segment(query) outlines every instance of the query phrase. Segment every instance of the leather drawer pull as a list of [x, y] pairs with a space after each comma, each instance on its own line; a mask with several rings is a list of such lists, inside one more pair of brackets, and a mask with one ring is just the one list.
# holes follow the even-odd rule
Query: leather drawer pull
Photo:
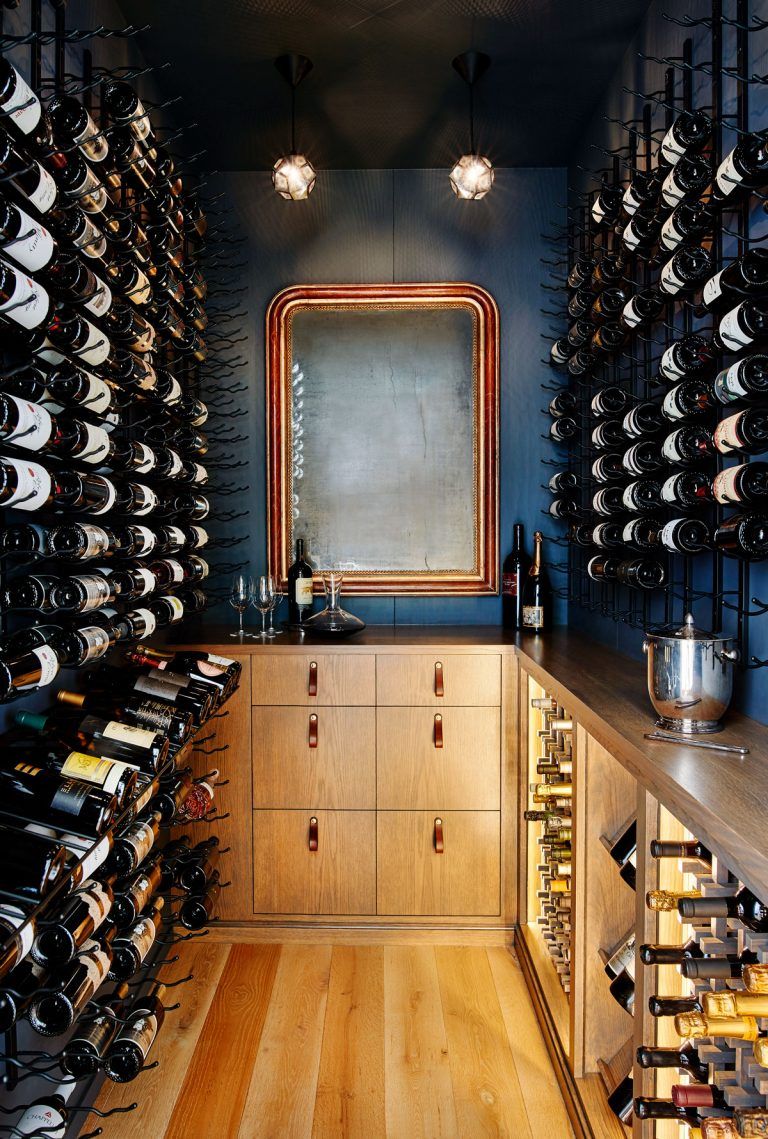
[[310, 748], [317, 748], [318, 744], [318, 714], [310, 714], [309, 719], [309, 739], [308, 743]]
[[440, 662], [436, 662], [434, 668], [434, 693], [436, 697], [444, 697], [444, 685], [443, 664]]
[[434, 747], [437, 749], [443, 749], [443, 722], [442, 717], [439, 713], [434, 716], [434, 728], [433, 733]]
[[309, 828], [308, 845], [309, 851], [314, 852], [318, 851], [318, 821], [317, 817], [311, 817], [309, 821]]
[[316, 661], [310, 661], [309, 666], [308, 695], [311, 696], [317, 696], [317, 691], [318, 667]]
[[434, 848], [436, 854], [444, 854], [444, 846], [443, 823], [442, 819], [438, 817], [434, 821]]

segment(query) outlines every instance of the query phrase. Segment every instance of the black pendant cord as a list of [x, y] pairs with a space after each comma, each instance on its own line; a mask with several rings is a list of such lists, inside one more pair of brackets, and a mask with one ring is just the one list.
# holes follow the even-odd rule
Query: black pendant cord
[[291, 90], [291, 153], [296, 154], [295, 131], [295, 115], [296, 93], [296, 87], [292, 85]]
[[474, 118], [474, 83], [469, 83], [469, 102], [470, 124], [470, 152], [473, 156], [476, 152], [475, 147]]

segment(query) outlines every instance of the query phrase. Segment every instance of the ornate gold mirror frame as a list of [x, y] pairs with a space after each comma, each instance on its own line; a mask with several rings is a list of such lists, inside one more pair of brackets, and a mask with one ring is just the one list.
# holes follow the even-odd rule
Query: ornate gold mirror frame
[[464, 283], [303, 286], [287, 287], [272, 300], [267, 313], [268, 570], [285, 581], [296, 538], [305, 537], [310, 558], [317, 571], [334, 566], [345, 571], [345, 592], [363, 594], [480, 595], [498, 593], [498, 311], [494, 299], [481, 287]]

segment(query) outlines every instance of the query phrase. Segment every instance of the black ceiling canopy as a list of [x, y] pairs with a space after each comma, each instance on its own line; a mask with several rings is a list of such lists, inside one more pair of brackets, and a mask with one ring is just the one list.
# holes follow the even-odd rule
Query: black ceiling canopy
[[183, 119], [199, 123], [194, 142], [207, 147], [211, 166], [220, 169], [268, 169], [285, 150], [290, 134], [290, 109], [284, 84], [274, 67], [275, 58], [293, 51], [310, 57], [315, 65], [297, 92], [298, 145], [318, 168], [448, 167], [468, 146], [466, 87], [450, 64], [454, 57], [470, 49], [490, 53], [494, 65], [477, 85], [475, 108], [477, 144], [496, 166], [564, 166], [648, 7], [649, 0], [162, 0], [119, 0], [127, 21], [152, 26], [139, 40], [148, 63], [174, 62], [160, 77], [169, 92], [183, 94]]

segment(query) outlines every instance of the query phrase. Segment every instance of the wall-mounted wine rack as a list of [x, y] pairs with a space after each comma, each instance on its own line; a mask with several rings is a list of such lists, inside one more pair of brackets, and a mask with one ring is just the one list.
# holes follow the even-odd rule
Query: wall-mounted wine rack
[[[713, 351], [704, 368], [653, 383], [670, 344], [697, 333], [704, 339], [707, 358], [725, 309], [711, 314], [701, 304], [704, 279], [695, 287], [669, 296], [653, 319], [625, 331], [627, 340], [613, 351], [598, 346], [596, 362], [573, 360], [580, 337], [590, 351], [589, 333], [622, 322], [613, 318], [578, 329], [572, 301], [581, 261], [622, 255], [615, 283], [630, 298], [657, 285], [674, 252], [687, 244], [704, 246], [710, 257], [712, 275], [764, 241], [768, 175], [750, 194], [737, 189], [718, 204], [710, 186], [723, 161], [743, 138], [764, 128], [766, 76], [754, 73], [754, 54], [768, 24], [751, 13], [749, 0], [713, 0], [709, 14], [694, 17], [674, 12], [666, 14], [670, 35], [685, 36], [679, 54], [639, 54], [650, 91], [625, 88], [624, 106], [632, 98], [636, 112], [607, 118], [613, 137], [620, 131], [623, 144], [609, 148], [595, 146], [610, 162], [595, 173], [580, 167], [573, 176], [589, 189], [572, 188], [566, 225], [545, 235], [554, 252], [546, 258], [546, 288], [552, 297], [545, 340], [555, 347], [547, 365], [555, 365], [543, 387], [547, 401], [560, 398], [575, 424], [573, 439], [555, 444], [558, 456], [546, 459], [546, 481], [559, 470], [565, 474], [563, 518], [569, 525], [569, 536], [552, 540], [567, 550], [567, 560], [549, 559], [560, 580], [553, 583], [570, 604], [641, 630], [655, 624], [681, 623], [685, 613], [693, 612], [699, 626], [736, 636], [741, 646], [741, 669], [757, 669], [768, 663], [749, 651], [749, 623], [768, 614], [765, 577], [755, 559], [725, 556], [712, 539], [738, 507], [712, 499], [713, 478], [736, 462], [750, 462], [750, 455], [726, 457], [710, 446], [693, 465], [665, 465], [646, 476], [659, 484], [678, 471], [700, 472], [702, 505], [674, 507], [659, 499], [658, 487], [648, 490], [656, 509], [599, 514], [594, 510], [594, 497], [601, 488], [624, 487], [643, 475], [624, 469], [616, 480], [595, 481], [593, 464], [600, 456], [626, 452], [633, 443], [652, 437], [641, 433], [601, 448], [593, 444], [593, 430], [607, 419], [621, 418], [646, 400], [659, 408], [668, 390], [689, 377], [705, 380], [704, 414], [668, 421], [658, 440], [680, 426], [701, 425], [711, 434], [717, 422], [748, 405], [717, 402], [712, 389], [716, 374], [747, 354]], [[600, 219], [602, 205], [659, 169], [662, 140], [681, 115], [702, 110], [711, 120], [712, 134], [701, 152], [692, 150], [681, 159], [700, 158], [710, 169], [705, 188], [681, 199], [703, 210], [706, 228], [688, 241], [664, 249], [653, 239], [639, 256], [622, 244], [622, 234], [632, 219], [623, 206]], [[705, 528], [701, 551], [688, 553], [659, 545], [658, 532], [665, 522], [679, 516], [697, 519]], [[649, 516], [659, 521], [653, 548], [627, 543], [626, 522]], [[617, 388], [626, 404], [620, 412], [596, 417], [591, 408], [596, 395]], [[631, 563], [643, 559], [656, 563], [647, 588], [633, 587]], [[609, 547], [594, 543], [594, 528], [602, 522], [619, 527], [608, 533]], [[742, 508], [764, 516], [768, 498]], [[670, 217], [673, 205], [661, 203], [658, 224]], [[757, 341], [747, 351], [764, 352], [764, 341]], [[765, 410], [765, 398], [747, 406]], [[651, 589], [653, 573], [664, 578]], [[667, 164], [662, 177], [676, 167]]]

